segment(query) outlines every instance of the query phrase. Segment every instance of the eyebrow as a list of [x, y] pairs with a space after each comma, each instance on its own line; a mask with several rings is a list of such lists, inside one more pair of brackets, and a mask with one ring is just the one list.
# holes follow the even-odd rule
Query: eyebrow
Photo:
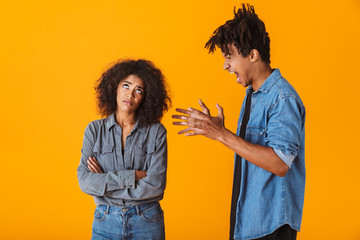
[[[124, 83], [126, 83], [131, 85], [134, 84], [128, 81], [124, 80], [123, 84]], [[138, 88], [145, 89], [143, 87], [139, 86], [136, 87]]]

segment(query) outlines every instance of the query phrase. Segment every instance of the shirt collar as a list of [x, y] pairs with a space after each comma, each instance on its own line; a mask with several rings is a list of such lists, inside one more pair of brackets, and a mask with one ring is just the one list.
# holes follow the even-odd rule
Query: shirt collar
[[[108, 130], [116, 124], [117, 124], [116, 120], [115, 119], [115, 112], [113, 113], [106, 118], [107, 122], [106, 120], [106, 127]], [[135, 124], [135, 125], [133, 129], [130, 134], [136, 130], [136, 129], [145, 134], [147, 133], [148, 128], [146, 127], [139, 127], [138, 124], [139, 123], [138, 120]]]
[[[272, 87], [278, 80], [278, 79], [282, 78], [282, 76], [279, 69], [274, 69], [274, 70], [258, 90], [259, 91], [266, 92], [264, 93], [269, 92]], [[251, 85], [246, 91], [246, 93], [248, 93], [252, 87]]]

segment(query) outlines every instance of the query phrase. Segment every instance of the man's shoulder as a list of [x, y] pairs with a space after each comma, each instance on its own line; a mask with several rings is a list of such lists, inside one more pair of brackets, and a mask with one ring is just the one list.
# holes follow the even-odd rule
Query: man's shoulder
[[280, 77], [276, 83], [275, 82], [274, 90], [276, 90], [280, 96], [281, 97], [291, 96], [300, 97], [295, 89], [285, 78], [281, 77], [281, 79]]

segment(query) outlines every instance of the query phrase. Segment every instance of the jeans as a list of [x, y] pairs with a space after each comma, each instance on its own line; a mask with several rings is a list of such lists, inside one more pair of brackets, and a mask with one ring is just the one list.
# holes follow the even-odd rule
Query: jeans
[[143, 240], [164, 240], [165, 238], [164, 220], [163, 211], [159, 203], [160, 202], [152, 202], [130, 207], [117, 207], [105, 205], [100, 205], [96, 207], [93, 224], [92, 236], [92, 240]]

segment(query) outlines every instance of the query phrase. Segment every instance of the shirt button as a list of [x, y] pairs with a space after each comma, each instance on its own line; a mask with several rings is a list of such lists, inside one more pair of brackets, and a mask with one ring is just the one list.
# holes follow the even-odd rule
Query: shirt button
[[119, 166], [122, 167], [121, 163]]
[[118, 153], [120, 150], [118, 147], [117, 149]]

